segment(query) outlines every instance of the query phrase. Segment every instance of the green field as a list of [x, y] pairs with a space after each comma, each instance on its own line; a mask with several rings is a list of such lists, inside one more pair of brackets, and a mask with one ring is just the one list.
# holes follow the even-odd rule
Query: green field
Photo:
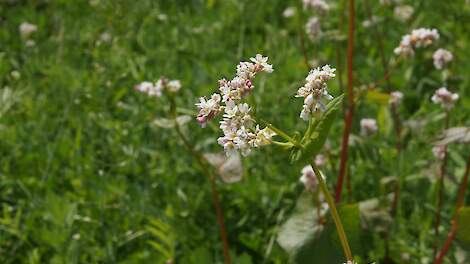
[[[222, 134], [218, 126], [219, 117], [203, 128], [196, 122], [198, 98], [218, 91], [218, 79], [234, 77], [238, 63], [260, 54], [267, 55], [275, 70], [270, 74], [260, 73], [253, 82], [255, 87], [243, 100], [250, 105], [258, 120], [267, 120], [296, 139], [302, 136], [309, 124], [299, 118], [303, 99], [295, 97], [311, 68], [328, 64], [336, 68], [336, 77], [328, 82], [329, 93], [335, 97], [348, 91], [348, 0], [326, 0], [330, 7], [325, 15], [303, 8], [302, 0], [118, 0], [0, 0], [0, 263], [226, 263], [213, 204], [211, 183], [198, 161], [186, 148], [175, 128], [165, 124], [171, 111], [190, 116], [190, 121], [181, 126], [181, 131], [197, 153], [221, 153], [224, 149], [216, 141]], [[463, 181], [470, 153], [469, 134], [459, 142], [449, 143], [444, 161], [434, 157], [432, 149], [443, 134], [447, 117], [449, 127], [470, 127], [470, 1], [405, 0], [384, 4], [374, 0], [356, 0], [353, 63], [354, 114], [349, 142], [347, 169], [339, 210], [355, 260], [359, 263], [433, 263], [434, 249], [440, 251], [452, 226], [459, 189], [466, 190], [454, 239], [442, 263], [470, 263], [470, 189]], [[329, 212], [321, 222], [315, 214], [318, 205], [298, 178], [308, 161], [291, 161], [291, 152], [272, 144], [255, 150], [241, 161], [242, 180], [234, 183], [216, 182], [225, 220], [232, 263], [342, 263], [346, 260]], [[321, 168], [333, 197], [337, 186], [344, 126], [343, 117], [349, 104], [346, 96], [329, 133], [327, 144], [314, 150], [327, 158]], [[440, 38], [427, 47], [419, 48], [411, 59], [393, 54], [403, 35], [422, 27], [438, 29]], [[170, 97], [150, 97], [135, 91], [135, 86], [144, 81], [156, 82], [162, 76], [181, 81], [182, 89]], [[430, 100], [436, 90], [443, 86], [460, 96], [453, 107], [447, 110]], [[441, 70], [434, 68], [433, 54], [440, 47], [452, 52], [453, 60]], [[305, 25], [312, 15], [320, 17], [322, 32], [313, 42], [305, 31]], [[364, 118], [376, 118], [378, 129], [372, 136], [362, 135], [360, 121]], [[396, 14], [396, 6], [413, 6], [412, 16], [404, 20]], [[393, 109], [389, 103], [391, 91], [402, 91], [403, 102]], [[33, 32], [21, 34], [20, 26], [25, 21], [38, 27]], [[441, 210], [438, 204], [441, 171], [444, 170]], [[436, 212], [440, 215], [439, 236], [435, 234]], [[390, 211], [398, 187], [400, 195], [394, 211]], [[287, 7], [296, 7], [292, 17], [283, 15]], [[216, 174], [218, 169], [202, 166]]]

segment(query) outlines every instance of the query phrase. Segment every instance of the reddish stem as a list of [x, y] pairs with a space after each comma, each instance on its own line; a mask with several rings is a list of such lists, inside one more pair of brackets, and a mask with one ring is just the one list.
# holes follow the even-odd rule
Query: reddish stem
[[349, 135], [351, 131], [354, 110], [353, 77], [353, 66], [354, 44], [354, 33], [355, 11], [354, 0], [349, 0], [348, 40], [347, 55], [347, 66], [348, 88], [348, 109], [346, 113], [344, 118], [344, 122], [345, 128], [343, 133], [340, 166], [337, 186], [335, 196], [335, 202], [339, 203], [341, 200], [342, 187], [346, 169], [348, 154], [348, 149]]
[[460, 184], [458, 194], [456, 205], [456, 211], [453, 217], [452, 221], [452, 225], [445, 242], [441, 250], [435, 259], [434, 264], [441, 264], [446, 254], [449, 250], [452, 243], [456, 235], [457, 228], [458, 222], [458, 215], [464, 203], [465, 197], [465, 192], [467, 188], [468, 183], [468, 179], [470, 172], [470, 155], [467, 162], [467, 167], [463, 178]]
[[220, 235], [222, 239], [223, 245], [223, 251], [225, 262], [225, 264], [231, 264], [231, 259], [229, 251], [229, 246], [227, 237], [227, 233], [225, 225], [224, 220], [223, 214], [220, 201], [218, 192], [216, 186], [215, 178], [213, 175], [210, 179], [213, 202], [216, 212], [217, 221], [219, 225], [220, 229]]
[[[448, 155], [447, 146], [444, 146], [444, 155], [443, 160], [441, 164], [440, 171], [440, 175], [438, 185], [438, 197], [435, 218], [435, 242], [433, 248], [433, 256], [436, 257], [439, 240], [439, 228], [441, 220], [441, 213], [443, 201], [444, 191], [444, 183], [445, 173], [447, 165], [447, 157]], [[445, 128], [446, 130], [449, 126], [449, 113], [450, 112], [446, 111], [445, 124]]]

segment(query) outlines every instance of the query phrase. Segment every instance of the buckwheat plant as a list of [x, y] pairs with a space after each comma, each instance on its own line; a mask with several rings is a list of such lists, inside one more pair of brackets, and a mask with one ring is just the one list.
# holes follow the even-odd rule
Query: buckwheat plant
[[436, 69], [440, 70], [442, 69], [449, 63], [453, 60], [453, 54], [449, 51], [445, 49], [440, 48], [434, 52], [433, 57], [433, 62]]
[[[435, 146], [432, 150], [434, 154], [441, 162], [439, 179], [437, 184], [438, 186], [438, 193], [435, 218], [435, 235], [436, 237], [433, 250], [434, 250], [434, 258], [437, 253], [439, 229], [441, 218], [441, 212], [443, 200], [444, 179], [446, 171], [447, 163], [448, 150], [447, 145], [443, 145]], [[459, 96], [457, 93], [453, 93], [449, 91], [446, 87], [442, 87], [437, 89], [431, 99], [433, 103], [441, 105], [445, 112], [444, 130], [449, 129], [450, 116], [450, 112]]]
[[420, 28], [418, 29], [412, 30], [411, 34], [404, 35], [398, 47], [394, 49], [394, 53], [406, 57], [410, 57], [414, 56], [415, 49], [430, 46], [434, 42], [439, 39], [439, 32], [435, 29]]
[[[224, 261], [225, 264], [231, 264], [231, 259], [229, 251], [229, 247], [222, 209], [216, 185], [216, 177], [214, 171], [210, 169], [210, 163], [204, 155], [195, 149], [191, 142], [183, 132], [180, 126], [185, 116], [177, 116], [177, 107], [175, 97], [182, 87], [179, 80], [170, 80], [164, 77], [162, 77], [155, 82], [145, 81], [135, 86], [134, 89], [139, 92], [144, 93], [151, 97], [164, 98], [169, 106], [167, 113], [168, 119], [164, 127], [173, 127], [186, 148], [196, 161], [200, 168], [202, 173], [209, 178], [211, 185], [212, 198], [219, 227], [223, 247]], [[215, 101], [211, 99], [210, 102], [204, 102], [205, 108], [216, 111], [212, 105]], [[206, 116], [211, 116], [212, 113], [208, 110], [208, 112], [205, 112]]]
[[[271, 73], [273, 69], [272, 65], [268, 64], [268, 58], [258, 54], [248, 62], [239, 62], [235, 76], [231, 81], [223, 79], [219, 81], [219, 93], [215, 93], [208, 99], [202, 97], [196, 105], [199, 109], [197, 120], [202, 126], [222, 113], [222, 119], [219, 123], [223, 134], [217, 141], [224, 149], [228, 156], [240, 152], [245, 156], [251, 153], [253, 149], [270, 144], [275, 144], [290, 152], [291, 162], [302, 162], [309, 163], [310, 167], [305, 167], [301, 180], [309, 189], [318, 186], [329, 207], [347, 260], [352, 261], [352, 255], [345, 232], [332, 197], [314, 159], [324, 145], [331, 126], [341, 104], [342, 96], [334, 98], [327, 91], [327, 81], [335, 76], [334, 69], [327, 65], [310, 71], [306, 79], [306, 84], [299, 88], [296, 97], [304, 97], [304, 105], [300, 115], [302, 119], [309, 122], [302, 138], [292, 137], [285, 132], [266, 121], [254, 117], [248, 104], [242, 101], [246, 96], [254, 91], [254, 77], [261, 72]], [[284, 141], [273, 141], [274, 136], [281, 137]], [[257, 120], [261, 121], [266, 127], [261, 128]]]

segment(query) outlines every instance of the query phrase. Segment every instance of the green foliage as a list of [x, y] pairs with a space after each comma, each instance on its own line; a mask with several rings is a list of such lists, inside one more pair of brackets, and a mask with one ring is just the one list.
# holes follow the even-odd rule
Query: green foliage
[[291, 161], [301, 161], [308, 164], [309, 159], [316, 156], [321, 150], [327, 139], [330, 130], [339, 111], [344, 95], [340, 95], [331, 101], [326, 106], [327, 110], [323, 113], [317, 118], [315, 118], [313, 122], [311, 121], [307, 130], [301, 141], [302, 148], [298, 149], [294, 148], [291, 154]]
[[[297, 201], [295, 208], [287, 220], [281, 228], [279, 233], [278, 242], [289, 254], [293, 263], [308, 263], [317, 262], [340, 263], [344, 260], [344, 255], [338, 235], [334, 224], [328, 212], [325, 218], [317, 213], [317, 209], [314, 203], [313, 194], [309, 192], [303, 192]], [[366, 254], [361, 237], [365, 234], [360, 225], [360, 213], [358, 204], [343, 205], [338, 210], [353, 253], [358, 256], [362, 256]]]
[[[183, 130], [197, 150], [207, 153], [222, 152], [215, 139], [220, 135], [217, 120], [203, 129], [194, 121], [196, 98], [216, 92], [218, 79], [233, 75], [237, 63], [259, 53], [268, 56], [275, 69], [273, 74], [260, 76], [253, 93], [247, 98], [256, 114], [286, 131], [305, 131], [310, 127], [309, 137], [303, 139], [299, 132], [292, 137], [307, 145], [308, 152], [297, 151], [295, 164], [289, 164], [291, 153], [275, 146], [268, 146], [243, 159], [243, 180], [232, 184], [218, 183], [234, 263], [287, 263], [289, 256], [275, 241], [303, 187], [297, 180], [305, 161], [317, 153], [324, 155], [328, 162], [321, 168], [331, 189], [335, 186], [343, 126], [340, 111], [333, 122], [317, 120], [308, 125], [298, 118], [303, 102], [294, 96], [309, 70], [305, 65], [298, 34], [312, 12], [298, 9], [295, 18], [286, 18], [282, 14], [287, 7], [302, 5], [300, 0], [172, 0], [113, 1], [105, 0], [2, 0], [0, 4], [0, 264], [25, 263], [160, 263], [171, 255], [177, 263], [223, 263], [222, 250], [208, 182], [175, 134], [168, 112], [169, 102], [161, 98], [148, 98], [136, 93], [132, 87], [143, 81], [156, 81], [161, 75], [181, 80], [183, 87], [175, 99]], [[449, 227], [457, 181], [464, 171], [469, 148], [456, 139], [467, 140], [470, 115], [470, 63], [468, 59], [470, 7], [466, 1], [406, 1], [416, 9], [410, 21], [403, 23], [394, 17], [395, 4], [384, 6], [377, 1], [368, 1], [372, 12], [380, 20], [372, 27], [364, 27], [362, 22], [369, 19], [364, 1], [356, 1], [356, 35], [354, 61], [354, 83], [356, 106], [352, 129], [348, 168], [351, 178], [350, 213], [355, 214], [354, 203], [371, 199], [377, 200], [369, 214], [368, 236], [360, 235], [361, 246], [356, 250], [355, 217], [345, 228], [353, 244], [353, 251], [364, 261], [385, 262], [384, 227], [390, 230], [389, 257], [397, 263], [418, 263], [432, 255], [436, 181], [440, 163], [432, 154], [432, 142], [450, 142], [442, 213], [441, 242]], [[314, 43], [306, 38], [307, 58], [313, 66], [330, 64], [337, 69], [337, 77], [329, 82], [330, 94], [337, 96], [346, 88], [346, 1], [330, 0], [332, 8], [322, 21], [323, 37]], [[418, 51], [413, 59], [399, 61], [390, 72], [389, 83], [381, 82], [372, 89], [362, 90], [384, 78], [380, 48], [374, 29], [382, 39], [385, 62], [396, 63], [393, 51], [404, 34], [417, 27], [437, 27], [441, 35], [437, 44]], [[459, 128], [443, 133], [444, 111], [430, 101], [431, 94], [443, 84], [461, 96], [451, 112], [450, 127]], [[402, 123], [403, 152], [395, 152], [395, 134], [386, 96], [391, 90], [401, 90], [405, 96], [398, 110]], [[321, 251], [307, 253], [335, 259], [342, 254], [329, 220], [323, 231], [325, 245], [315, 244]], [[445, 76], [432, 65], [432, 54], [439, 46], [453, 51], [454, 60], [446, 69]], [[369, 138], [360, 137], [359, 120], [365, 117], [378, 119], [379, 133]], [[402, 179], [401, 199], [392, 223], [387, 217], [390, 205], [389, 197], [398, 179]], [[28, 47], [18, 31], [22, 22], [34, 23], [39, 29], [30, 36], [36, 45]], [[465, 224], [457, 233], [461, 245], [465, 238]], [[446, 261], [452, 263], [456, 250], [452, 247]], [[164, 208], [172, 208], [173, 216], [169, 216]], [[157, 233], [150, 232], [147, 227], [155, 228]]]
[[460, 209], [460, 210], [457, 221], [459, 223], [457, 227], [456, 238], [461, 246], [465, 248], [466, 250], [470, 250], [470, 229], [468, 228], [468, 224], [470, 221], [470, 207], [464, 207]]

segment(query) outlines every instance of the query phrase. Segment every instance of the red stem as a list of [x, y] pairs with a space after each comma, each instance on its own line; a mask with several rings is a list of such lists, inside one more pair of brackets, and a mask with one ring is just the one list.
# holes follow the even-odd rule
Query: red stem
[[[447, 165], [447, 158], [448, 154], [447, 150], [447, 146], [444, 146], [444, 156], [440, 169], [440, 175], [438, 185], [438, 197], [435, 218], [435, 242], [433, 248], [433, 256], [436, 257], [439, 240], [439, 228], [441, 220], [441, 213], [443, 201], [444, 191], [444, 183], [445, 173]], [[445, 128], [446, 130], [449, 126], [449, 111], [446, 111], [445, 124]]]
[[345, 128], [343, 133], [340, 166], [337, 186], [335, 196], [335, 202], [339, 203], [341, 200], [342, 187], [345, 174], [348, 155], [348, 149], [349, 135], [351, 131], [354, 109], [353, 78], [353, 66], [354, 44], [354, 29], [355, 13], [354, 0], [349, 0], [349, 14], [348, 37], [347, 57], [348, 89], [348, 109], [346, 113], [344, 118], [344, 122]]
[[460, 184], [458, 194], [456, 206], [456, 211], [453, 217], [451, 230], [449, 232], [446, 240], [441, 250], [438, 255], [435, 259], [434, 264], [441, 264], [446, 254], [449, 250], [452, 243], [456, 235], [457, 227], [458, 223], [457, 218], [458, 220], [458, 215], [464, 203], [465, 197], [465, 192], [467, 188], [468, 183], [468, 179], [470, 172], [470, 155], [467, 162], [467, 167], [463, 178]]
[[222, 239], [223, 245], [223, 251], [225, 262], [225, 264], [231, 264], [231, 259], [229, 251], [229, 245], [227, 237], [227, 233], [225, 225], [224, 220], [223, 214], [220, 201], [218, 192], [216, 186], [215, 178], [213, 175], [210, 180], [211, 184], [211, 188], [214, 207], [215, 207], [216, 211], [217, 222], [218, 222], [220, 229], [220, 235]]

